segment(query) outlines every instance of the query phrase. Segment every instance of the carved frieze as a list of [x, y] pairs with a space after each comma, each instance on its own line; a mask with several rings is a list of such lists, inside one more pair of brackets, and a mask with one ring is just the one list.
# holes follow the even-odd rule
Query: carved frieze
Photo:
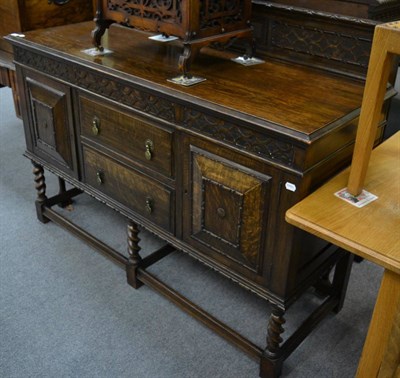
[[30, 67], [62, 80], [118, 102], [146, 113], [171, 122], [175, 122], [175, 112], [173, 103], [165, 99], [153, 95], [149, 93], [111, 78], [98, 74], [93, 70], [82, 68], [76, 69], [76, 67], [49, 57], [37, 54], [15, 47], [15, 60]]
[[231, 123], [185, 107], [184, 112], [183, 123], [185, 127], [195, 130], [229, 144], [265, 158], [279, 162], [289, 166], [293, 165], [295, 152], [292, 144], [283, 142], [267, 136], [255, 131]]
[[[19, 62], [52, 76], [95, 93], [167, 121], [180, 124], [175, 115], [175, 108], [174, 103], [110, 78], [96, 74], [93, 70], [83, 68], [77, 69], [63, 62], [41, 55], [15, 47], [15, 59]], [[184, 108], [184, 116], [182, 122], [184, 126], [232, 145], [262, 157], [282, 163], [292, 167], [294, 159], [294, 149], [292, 144], [279, 141], [255, 131], [225, 121], [188, 108]]]
[[303, 63], [330, 71], [342, 73], [347, 76], [362, 77], [366, 75], [373, 34], [377, 21], [334, 13], [326, 12], [261, 0], [253, 0], [253, 22], [257, 46], [257, 50], [261, 56], [274, 57], [296, 63]]
[[346, 34], [342, 32], [336, 32], [298, 24], [292, 24], [282, 21], [273, 21], [271, 27], [271, 42], [272, 46], [325, 59], [332, 60], [347, 64], [364, 67], [368, 67], [369, 54], [371, 43], [372, 42], [354, 34]]

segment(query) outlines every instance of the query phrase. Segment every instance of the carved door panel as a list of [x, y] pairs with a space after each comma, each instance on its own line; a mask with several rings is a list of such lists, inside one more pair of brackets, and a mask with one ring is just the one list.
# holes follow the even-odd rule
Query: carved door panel
[[191, 145], [190, 150], [190, 163], [189, 176], [187, 182], [189, 190], [188, 197], [184, 211], [183, 231], [185, 240], [225, 265], [243, 272], [261, 274], [265, 239], [265, 227], [267, 220], [270, 189], [272, 181], [271, 177], [252, 170], [235, 162]]
[[26, 100], [30, 110], [29, 131], [31, 138], [28, 148], [36, 155], [60, 169], [74, 176], [77, 176], [76, 167], [76, 162], [73, 122], [71, 114], [72, 113], [70, 88], [63, 84], [35, 74], [28, 74], [25, 79], [26, 91]]

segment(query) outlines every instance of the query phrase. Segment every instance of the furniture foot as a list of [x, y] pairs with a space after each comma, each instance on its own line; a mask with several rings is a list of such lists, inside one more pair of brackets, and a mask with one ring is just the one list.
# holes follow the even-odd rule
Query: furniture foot
[[128, 239], [128, 252], [129, 256], [128, 261], [126, 266], [127, 278], [128, 284], [137, 289], [142, 286], [142, 282], [139, 281], [137, 277], [137, 270], [141, 263], [142, 259], [139, 254], [140, 248], [139, 244], [140, 238], [138, 237], [139, 231], [138, 226], [134, 221], [129, 220], [127, 229]]
[[46, 223], [50, 221], [43, 214], [43, 207], [45, 204], [47, 199], [46, 192], [46, 186], [45, 181], [44, 170], [42, 166], [33, 161], [32, 160], [33, 167], [33, 171], [35, 184], [35, 188], [37, 193], [37, 198], [35, 202], [37, 217], [42, 223]]
[[280, 345], [283, 340], [281, 335], [284, 331], [283, 325], [285, 322], [284, 315], [285, 311], [275, 306], [274, 305], [269, 320], [267, 334], [267, 345], [262, 355], [260, 363], [260, 377], [265, 378], [272, 378], [279, 377], [281, 373], [284, 357]]

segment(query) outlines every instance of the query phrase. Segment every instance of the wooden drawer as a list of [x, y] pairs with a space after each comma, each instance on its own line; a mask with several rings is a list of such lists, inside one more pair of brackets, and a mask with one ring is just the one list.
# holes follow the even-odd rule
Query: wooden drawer
[[162, 129], [139, 117], [122, 112], [121, 109], [117, 109], [102, 102], [93, 100], [81, 95], [80, 100], [81, 122], [81, 134], [85, 137], [123, 154], [126, 157], [139, 162], [143, 165], [160, 173], [170, 177], [173, 175], [172, 164], [172, 133], [166, 130]]
[[174, 196], [173, 191], [133, 170], [126, 167], [120, 164], [100, 153], [84, 146], [83, 150], [85, 175], [84, 181], [97, 190], [116, 200], [130, 209], [160, 226], [169, 232], [173, 232], [174, 225], [173, 218]]

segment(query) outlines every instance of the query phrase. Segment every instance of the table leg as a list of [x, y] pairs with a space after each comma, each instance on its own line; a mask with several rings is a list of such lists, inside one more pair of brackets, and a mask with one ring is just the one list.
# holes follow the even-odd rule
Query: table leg
[[137, 270], [141, 263], [142, 259], [139, 253], [141, 249], [139, 245], [140, 240], [139, 236], [139, 229], [137, 224], [129, 219], [127, 230], [128, 236], [128, 252], [129, 256], [127, 265], [126, 266], [127, 278], [128, 284], [137, 289], [143, 284], [138, 280], [137, 275]]
[[369, 377], [377, 377], [390, 337], [395, 318], [397, 313], [400, 309], [400, 275], [388, 270], [385, 270], [382, 280], [370, 325], [359, 364], [356, 377], [358, 378]]
[[32, 160], [35, 186], [37, 197], [35, 203], [37, 216], [38, 220], [45, 224], [50, 221], [43, 214], [43, 210], [47, 200], [46, 191], [46, 185], [44, 171], [43, 167]]
[[396, 317], [394, 322], [392, 328], [390, 336], [386, 350], [384, 354], [384, 358], [379, 372], [378, 378], [392, 377], [400, 377], [400, 303], [399, 303]]

